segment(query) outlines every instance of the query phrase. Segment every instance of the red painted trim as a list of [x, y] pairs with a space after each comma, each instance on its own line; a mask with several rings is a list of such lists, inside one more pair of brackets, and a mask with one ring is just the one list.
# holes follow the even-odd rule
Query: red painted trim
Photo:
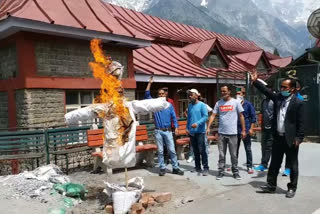
[[130, 80], [132, 78], [133, 80], [135, 73], [134, 68], [134, 64], [133, 60], [134, 60], [133, 54], [133, 50], [132, 50], [128, 52], [128, 61], [127, 66], [128, 76]]
[[34, 43], [33, 41], [27, 38], [24, 38], [23, 34], [19, 34], [17, 40], [16, 39], [17, 45], [17, 52], [18, 72], [18, 78], [24, 78], [28, 76], [36, 76], [37, 67], [36, 62], [35, 50]]
[[[40, 88], [63, 89], [100, 89], [100, 84], [101, 84], [100, 80], [92, 78], [84, 78], [52, 77], [26, 77], [25, 80], [16, 78], [8, 80], [0, 80], [0, 91], [6, 91], [11, 88], [13, 89], [36, 88]], [[136, 89], [136, 83], [135, 79], [122, 79], [122, 87], [129, 89]]]
[[[41, 77], [31, 78], [27, 77], [25, 87], [28, 88], [46, 88], [67, 89], [100, 89], [100, 87], [101, 81], [97, 79], [91, 78], [76, 78], [60, 77], [54, 78], [56, 77]], [[136, 86], [136, 82], [135, 79], [123, 79], [122, 82], [124, 88], [133, 88], [133, 90]]]
[[176, 89], [174, 86], [173, 89], [169, 89], [172, 90], [174, 92], [173, 95], [174, 108], [177, 118], [179, 117], [179, 108], [180, 110], [179, 105], [179, 94], [178, 94]]

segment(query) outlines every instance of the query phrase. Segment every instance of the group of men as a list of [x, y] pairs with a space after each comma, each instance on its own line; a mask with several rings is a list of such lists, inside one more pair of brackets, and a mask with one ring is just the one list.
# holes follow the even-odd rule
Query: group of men
[[[238, 167], [238, 159], [240, 143], [243, 141], [247, 159], [247, 170], [248, 174], [253, 174], [253, 168], [251, 144], [251, 137], [254, 133], [253, 129], [256, 122], [256, 113], [253, 105], [245, 99], [245, 89], [240, 87], [237, 91], [236, 99], [232, 98], [229, 86], [225, 85], [220, 88], [222, 98], [214, 105], [213, 111], [206, 103], [199, 101], [200, 93], [195, 89], [187, 90], [190, 103], [187, 110], [187, 133], [190, 137], [190, 146], [193, 152], [195, 164], [195, 171], [204, 176], [209, 175], [207, 134], [210, 132], [210, 128], [217, 115], [219, 116], [218, 127], [218, 135], [219, 133], [218, 145], [219, 155], [217, 180], [222, 179], [225, 174], [225, 162], [227, 147], [231, 157], [231, 170], [235, 179], [241, 179]], [[283, 80], [280, 87], [280, 92], [276, 93], [266, 86], [263, 81], [259, 80], [256, 73], [251, 73], [251, 83], [267, 97], [262, 104], [263, 119], [262, 134], [263, 132], [261, 165], [254, 168], [256, 170], [263, 171], [268, 169], [268, 163], [271, 155], [271, 161], [267, 178], [267, 185], [261, 186], [263, 192], [271, 193], [275, 192], [277, 184], [277, 178], [281, 165], [284, 154], [286, 154], [286, 167], [290, 172], [290, 181], [286, 197], [290, 198], [294, 197], [297, 188], [298, 174], [298, 156], [299, 146], [302, 141], [304, 136], [303, 127], [303, 102], [297, 91], [296, 80], [288, 78]], [[166, 167], [164, 159], [164, 145], [168, 150], [173, 168], [173, 174], [183, 175], [184, 173], [179, 167], [176, 154], [173, 133], [177, 134], [178, 127], [177, 118], [172, 104], [170, 107], [154, 114], [155, 128], [155, 137], [158, 147], [159, 173], [160, 177], [166, 174]], [[146, 99], [151, 98], [150, 88], [153, 81], [151, 77], [144, 95]], [[167, 97], [167, 91], [162, 88], [158, 90], [158, 97]], [[207, 114], [212, 110], [210, 117]]]

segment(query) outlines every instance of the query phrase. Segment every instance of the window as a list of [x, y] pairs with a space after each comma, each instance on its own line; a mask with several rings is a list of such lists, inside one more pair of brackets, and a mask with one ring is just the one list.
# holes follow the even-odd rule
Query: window
[[[94, 102], [94, 99], [99, 93], [98, 89], [93, 91], [66, 91], [66, 111], [68, 112], [88, 106]], [[94, 119], [94, 121], [87, 121], [87, 123], [99, 123], [99, 119]]]
[[179, 95], [179, 101], [178, 99], [179, 107], [179, 118], [186, 118], [185, 114], [183, 113], [187, 110], [189, 103], [188, 96], [186, 92], [180, 92]]
[[203, 64], [204, 67], [209, 68], [226, 68], [227, 66], [228, 65], [224, 62], [223, 58], [219, 52], [216, 48], [214, 48], [206, 59]]
[[267, 72], [268, 67], [267, 66], [264, 60], [261, 58], [258, 63], [257, 66], [257, 71], [260, 72]]

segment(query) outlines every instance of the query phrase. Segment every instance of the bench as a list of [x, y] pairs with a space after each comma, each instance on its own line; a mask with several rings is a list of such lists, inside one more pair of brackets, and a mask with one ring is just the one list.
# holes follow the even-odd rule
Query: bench
[[[190, 137], [187, 136], [186, 127], [187, 129], [187, 121], [185, 120], [181, 120], [183, 121], [178, 121], [178, 125], [179, 125], [178, 129], [178, 133], [176, 141], [176, 151], [178, 160], [184, 160], [185, 158], [184, 151], [186, 146], [189, 145], [190, 145]], [[213, 135], [211, 135], [207, 136], [209, 142], [218, 140], [218, 136], [217, 132]], [[217, 131], [215, 128], [214, 131]]]
[[[76, 127], [67, 128], [51, 129], [47, 130], [48, 151], [49, 155], [54, 155], [54, 162], [57, 166], [58, 156], [64, 156], [66, 161], [66, 174], [68, 174], [69, 168], [69, 154], [82, 152], [87, 151], [91, 149], [87, 144], [87, 136], [86, 131], [91, 127], [88, 126]], [[47, 162], [50, 163], [50, 158], [48, 158]]]
[[[137, 164], [141, 163], [145, 160], [147, 165], [151, 167], [154, 165], [154, 154], [157, 149], [157, 145], [153, 144], [147, 143], [149, 138], [148, 139], [147, 126], [145, 125], [141, 125], [136, 127], [136, 153], [140, 153], [137, 158]], [[102, 129], [95, 129], [91, 130], [87, 130], [88, 147], [92, 148], [94, 151], [93, 150], [92, 155], [94, 158], [94, 163], [93, 172], [98, 172], [98, 167], [101, 167], [105, 172], [109, 172], [108, 171], [103, 163], [102, 165], [103, 153], [101, 147], [103, 147], [104, 143], [104, 130]]]
[[259, 142], [261, 142], [262, 138], [262, 127], [261, 129], [263, 116], [261, 113], [257, 115], [257, 121], [256, 125], [253, 129], [253, 132], [254, 130], [256, 136], [256, 140]]
[[[0, 133], [0, 161], [7, 161], [7, 160], [11, 161], [12, 169], [12, 174], [19, 174], [19, 164], [18, 160], [23, 159], [36, 159], [36, 166], [39, 167], [40, 163], [40, 159], [45, 156], [46, 149], [45, 136], [43, 130], [37, 131], [20, 131], [4, 132]], [[32, 160], [32, 169], [34, 169], [33, 164]]]

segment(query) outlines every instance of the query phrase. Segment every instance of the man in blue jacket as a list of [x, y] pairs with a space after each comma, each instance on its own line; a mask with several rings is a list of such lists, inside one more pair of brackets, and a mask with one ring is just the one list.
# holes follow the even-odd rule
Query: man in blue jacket
[[[170, 107], [155, 113], [154, 112], [155, 131], [155, 138], [157, 143], [158, 151], [158, 157], [160, 170], [159, 171], [159, 176], [164, 176], [166, 172], [166, 166], [164, 160], [164, 143], [169, 151], [172, 166], [173, 168], [172, 172], [173, 174], [184, 175], [184, 172], [179, 168], [175, 148], [172, 132], [171, 123], [171, 118], [173, 120], [176, 135], [178, 131], [178, 125], [175, 112], [173, 107], [171, 104]], [[166, 93], [162, 88], [158, 90], [158, 97], [166, 97]], [[147, 89], [145, 92], [145, 99], [152, 99], [150, 92], [147, 87]]]
[[[192, 148], [194, 153], [195, 163], [196, 172], [201, 173], [202, 171], [203, 176], [207, 176], [209, 173], [208, 158], [208, 154], [206, 150], [205, 138], [206, 136], [206, 123], [208, 119], [208, 112], [206, 104], [198, 100], [200, 94], [197, 89], [192, 89], [188, 91], [188, 95], [191, 102], [188, 107], [187, 126], [187, 131], [190, 136]], [[203, 173], [201, 167], [201, 161], [203, 166]]]
[[241, 140], [243, 141], [245, 150], [246, 151], [247, 165], [247, 170], [248, 174], [253, 174], [252, 165], [252, 158], [251, 141], [251, 137], [254, 133], [253, 129], [256, 122], [256, 113], [253, 105], [248, 101], [244, 99], [245, 95], [245, 89], [243, 88], [237, 88], [236, 96], [238, 101], [241, 103], [244, 110], [243, 114], [244, 116], [245, 122], [246, 136], [243, 140], [241, 137], [242, 130], [240, 121], [238, 118], [238, 135], [237, 154], [237, 158], [239, 155], [239, 151]]

